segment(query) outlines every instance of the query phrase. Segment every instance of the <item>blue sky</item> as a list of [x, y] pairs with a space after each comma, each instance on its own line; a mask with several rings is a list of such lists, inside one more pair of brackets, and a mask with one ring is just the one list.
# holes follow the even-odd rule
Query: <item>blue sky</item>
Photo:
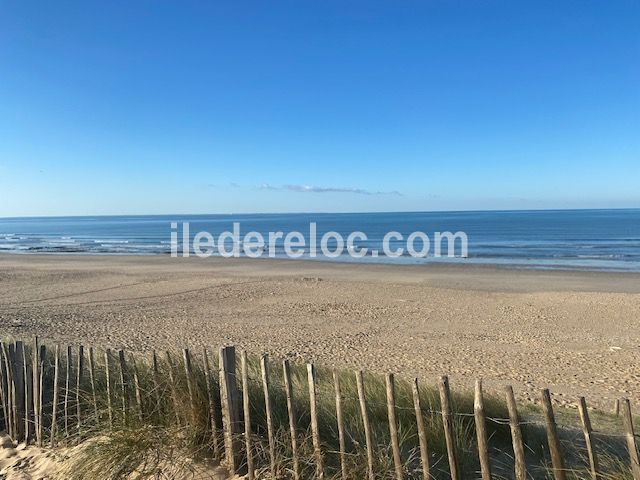
[[107, 2], [2, 2], [0, 17], [0, 216], [51, 215], [324, 211], [356, 211], [640, 207], [640, 1], [457, 1], [410, 2], [345, 1], [211, 2], [120, 1]]

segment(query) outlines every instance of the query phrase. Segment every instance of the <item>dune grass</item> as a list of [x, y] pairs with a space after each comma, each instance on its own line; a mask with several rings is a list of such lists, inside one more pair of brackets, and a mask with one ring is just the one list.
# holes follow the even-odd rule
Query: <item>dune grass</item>
[[[79, 451], [69, 463], [67, 477], [72, 479], [167, 478], [206, 478], [212, 467], [222, 460], [222, 439], [217, 352], [209, 351], [211, 393], [215, 400], [213, 415], [219, 443], [214, 442], [202, 351], [192, 351], [191, 396], [181, 352], [159, 353], [156, 374], [149, 356], [136, 355], [135, 364], [141, 404], [138, 408], [133, 356], [126, 355], [127, 367], [125, 374], [126, 396], [124, 401], [117, 353], [113, 351], [110, 364], [111, 396], [107, 396], [104, 351], [95, 351], [95, 407], [87, 362], [80, 387], [81, 420], [78, 426], [75, 405], [77, 365], [75, 348], [67, 403], [68, 417], [65, 431], [64, 408], [66, 371], [64, 356], [60, 358], [58, 421], [55, 443], [61, 445], [79, 445]], [[380, 479], [395, 478], [387, 414], [385, 381], [383, 376], [365, 373], [364, 378], [368, 414], [372, 430], [375, 476]], [[354, 371], [339, 371], [346, 442], [346, 464], [349, 478], [367, 479], [366, 445]], [[340, 478], [340, 462], [333, 371], [319, 367], [317, 371], [318, 420], [324, 463], [325, 478]], [[292, 478], [292, 448], [281, 363], [272, 360], [269, 364], [271, 400], [274, 430], [276, 478]], [[405, 479], [423, 478], [411, 385], [407, 380], [396, 378], [396, 409], [400, 447]], [[480, 478], [473, 412], [473, 395], [452, 385], [454, 436], [463, 478]], [[252, 428], [252, 449], [257, 478], [271, 478], [264, 395], [258, 356], [249, 356], [249, 393]], [[507, 408], [503, 399], [485, 394], [485, 407], [494, 478], [513, 478], [513, 458]], [[314, 478], [315, 462], [310, 427], [310, 408], [306, 365], [291, 365], [291, 372], [301, 478]], [[422, 381], [420, 395], [429, 452], [431, 478], [450, 478], [438, 389]], [[533, 478], [552, 478], [544, 431], [537, 408], [521, 408], [522, 426], [529, 471]], [[598, 443], [604, 479], [631, 479], [623, 442], [619, 437], [601, 437]], [[573, 424], [561, 429], [570, 479], [589, 478], [580, 429]], [[53, 356], [49, 349], [45, 363], [44, 380], [43, 436], [47, 444], [50, 439], [53, 380]], [[239, 443], [244, 459], [244, 436], [240, 434]], [[110, 402], [112, 422], [108, 421]], [[237, 381], [241, 397], [241, 381]]]

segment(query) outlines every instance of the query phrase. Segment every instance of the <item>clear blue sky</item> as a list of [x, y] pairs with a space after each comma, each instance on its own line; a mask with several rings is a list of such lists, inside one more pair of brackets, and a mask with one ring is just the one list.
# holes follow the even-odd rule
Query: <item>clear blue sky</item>
[[171, 2], [159, 1], [57, 2], [1, 1], [0, 6], [0, 216], [175, 213], [640, 207], [640, 5], [638, 1], [341, 1]]

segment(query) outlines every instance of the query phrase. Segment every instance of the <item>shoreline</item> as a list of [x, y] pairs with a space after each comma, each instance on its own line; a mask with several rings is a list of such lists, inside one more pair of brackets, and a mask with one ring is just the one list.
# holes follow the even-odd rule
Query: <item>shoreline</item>
[[596, 406], [609, 409], [615, 398], [627, 396], [640, 401], [640, 378], [634, 370], [640, 359], [640, 274], [626, 273], [508, 269], [483, 266], [359, 264], [300, 260], [197, 258], [146, 256], [30, 255], [0, 255], [0, 334], [6, 338], [27, 338], [37, 334], [44, 342], [92, 345], [146, 352], [155, 349], [235, 344], [238, 348], [299, 362], [313, 361], [322, 366], [383, 372], [391, 370], [404, 377], [418, 376], [435, 381], [440, 374], [449, 374], [456, 385], [470, 387], [476, 377], [483, 377], [488, 389], [498, 389], [511, 382], [521, 400], [535, 401], [541, 387], [550, 387], [558, 404], [573, 404], [578, 395], [585, 395]]
[[[524, 267], [515, 265], [489, 264], [432, 263], [426, 264], [401, 264], [369, 262], [331, 261], [314, 259], [264, 258], [251, 258], [245, 257], [233, 258], [213, 257], [205, 258], [191, 257], [187, 258], [153, 254], [37, 253], [20, 254], [0, 252], [0, 270], [4, 265], [17, 266], [24, 264], [57, 265], [61, 262], [73, 265], [91, 264], [102, 265], [109, 264], [138, 267], [145, 265], [166, 266], [172, 265], [179, 270], [186, 268], [196, 271], [211, 268], [230, 273], [239, 270], [244, 274], [264, 274], [281, 275], [292, 274], [302, 269], [310, 273], [334, 275], [341, 277], [354, 275], [374, 281], [378, 278], [376, 274], [387, 274], [395, 281], [402, 281], [404, 276], [406, 281], [434, 281], [437, 274], [444, 288], [503, 289], [507, 291], [520, 287], [523, 291], [570, 290], [605, 292], [640, 293], [640, 272], [598, 269], [546, 268]], [[483, 279], [482, 283], [471, 285], [472, 279]], [[545, 279], [544, 283], [536, 281]]]
[[[625, 274], [636, 274], [640, 277], [640, 269], [612, 267], [606, 267], [575, 265], [545, 264], [532, 262], [495, 262], [490, 260], [481, 262], [470, 260], [466, 264], [464, 260], [434, 260], [422, 263], [383, 261], [377, 256], [378, 260], [358, 259], [349, 260], [345, 259], [301, 258], [289, 258], [285, 256], [262, 258], [264, 257], [252, 258], [243, 255], [238, 257], [225, 258], [221, 256], [212, 256], [199, 259], [206, 261], [254, 260], [279, 262], [286, 261], [337, 264], [366, 265], [385, 265], [401, 267], [427, 267], [431, 268], [437, 266], [445, 268], [449, 267], [456, 268], [484, 268], [500, 270], [512, 270], [554, 272], [571, 272]], [[102, 252], [80, 251], [74, 252], [22, 251], [0, 250], [0, 258], [4, 256], [17, 256], [54, 257], [58, 256], [66, 258], [81, 257], [89, 257], [93, 258], [112, 257], [117, 258], [122, 257], [147, 258], [151, 257], [168, 258], [185, 258], [181, 256], [171, 257], [170, 253], [110, 252]], [[196, 258], [194, 254], [186, 258]]]

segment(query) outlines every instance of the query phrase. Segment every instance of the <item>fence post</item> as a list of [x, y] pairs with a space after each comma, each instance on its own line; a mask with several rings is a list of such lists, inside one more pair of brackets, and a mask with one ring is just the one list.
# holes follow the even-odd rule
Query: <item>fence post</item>
[[262, 384], [264, 397], [267, 427], [267, 432], [269, 445], [270, 465], [270, 472], [272, 477], [276, 478], [276, 466], [275, 462], [276, 458], [274, 432], [273, 428], [272, 409], [269, 384], [269, 372], [268, 355], [264, 353], [261, 357], [260, 361]]
[[128, 375], [125, 356], [124, 350], [120, 349], [118, 352], [120, 372], [121, 389], [122, 399], [123, 423], [125, 426], [127, 422], [127, 415], [129, 403], [128, 392]]
[[419, 388], [418, 383], [418, 378], [414, 378], [412, 384], [412, 390], [414, 407], [416, 419], [420, 449], [421, 463], [423, 474], [423, 480], [430, 480], [430, 472], [427, 441], [426, 433], [420, 400]]
[[81, 385], [83, 378], [84, 354], [84, 348], [81, 344], [78, 348], [78, 363], [77, 370], [76, 393], [76, 398], [77, 420], [77, 427], [79, 431], [81, 427]]
[[174, 373], [174, 366], [171, 357], [170, 352], [166, 350], [166, 357], [168, 369], [170, 386], [172, 401], [173, 408], [176, 419], [177, 425], [180, 425], [181, 422], [179, 413], [177, 397], [176, 384]]
[[363, 372], [361, 369], [356, 372], [356, 381], [361, 413], [365, 435], [366, 446], [367, 450], [368, 470], [368, 479], [373, 480], [375, 479], [373, 460], [373, 443], [371, 430], [368, 416], [366, 400], [366, 393], [365, 395]]
[[316, 478], [320, 479], [324, 478], [324, 471], [323, 458], [321, 449], [320, 436], [318, 421], [317, 390], [316, 381], [316, 370], [314, 365], [310, 363], [307, 367], [308, 385], [310, 401], [311, 428], [312, 432], [312, 439], [316, 462]]
[[0, 393], [2, 397], [2, 406], [4, 426], [10, 437], [11, 437], [11, 428], [8, 415], [7, 400], [7, 387], [8, 383], [5, 382], [5, 372], [3, 364], [2, 364], [4, 356], [3, 352], [4, 350], [4, 346], [3, 342], [0, 342]]
[[141, 423], [143, 420], [143, 411], [141, 390], [138, 372], [137, 366], [134, 355], [132, 352], [130, 355], [130, 359], [133, 375], [136, 402], [138, 417]]
[[59, 377], [59, 364], [60, 346], [56, 344], [55, 348], [54, 359], [54, 369], [53, 392], [52, 408], [51, 431], [51, 438], [50, 443], [51, 447], [55, 447], [55, 439], [57, 424], [58, 391]]
[[25, 399], [24, 408], [24, 426], [25, 434], [24, 438], [26, 443], [29, 443], [32, 437], [33, 427], [34, 424], [32, 419], [33, 415], [33, 378], [31, 365], [28, 360], [28, 356], [27, 349], [23, 347], [22, 352], [23, 360], [22, 364], [23, 366]]
[[39, 362], [40, 351], [38, 337], [34, 335], [32, 350], [32, 397], [33, 421], [36, 443], [39, 447], [41, 445], [40, 432], [39, 403], [40, 395], [40, 360]]
[[160, 389], [159, 375], [159, 371], [157, 355], [155, 348], [152, 352], [152, 377], [154, 396], [155, 403], [154, 412], [160, 408], [159, 404], [160, 400], [160, 394], [159, 387]]
[[511, 434], [515, 461], [515, 476], [516, 480], [526, 480], [527, 474], [522, 436], [514, 393], [511, 386], [506, 386], [506, 395], [507, 405], [509, 413]]
[[110, 365], [110, 361], [111, 353], [109, 348], [107, 348], [104, 355], [105, 359], [105, 368], [106, 386], [107, 406], [108, 412], [109, 428], [112, 429], [113, 427], [113, 418], [112, 403], [111, 384]]
[[474, 414], [476, 429], [478, 448], [479, 457], [481, 468], [482, 480], [491, 480], [491, 472], [486, 425], [486, 417], [484, 407], [482, 385], [482, 380], [477, 378], [475, 385], [474, 408]]
[[67, 347], [66, 364], [66, 376], [64, 398], [64, 417], [65, 433], [65, 437], [68, 437], [69, 433], [69, 397], [71, 386], [71, 379], [72, 361], [73, 363], [72, 354], [72, 348], [69, 344]]
[[247, 480], [254, 480], [255, 477], [252, 444], [252, 435], [251, 428], [250, 405], [249, 384], [248, 373], [248, 365], [247, 354], [245, 350], [241, 350], [241, 368], [242, 388], [244, 423], [244, 431], [247, 469]]
[[214, 456], [219, 459], [219, 445], [218, 430], [216, 422], [216, 411], [213, 392], [212, 391], [211, 370], [208, 356], [207, 347], [203, 347], [205, 383], [206, 385], [209, 408], [210, 427], [212, 434]]
[[94, 411], [94, 420], [97, 424], [98, 420], [98, 412], [96, 392], [95, 375], [95, 363], [93, 347], [91, 345], [89, 348], [89, 370], [90, 382], [92, 394], [92, 400]]
[[191, 410], [191, 414], [192, 422], [195, 424], [197, 420], [196, 417], [196, 406], [194, 394], [193, 375], [193, 371], [192, 367], [190, 354], [189, 350], [185, 348], [183, 351], [183, 358], [185, 373], [186, 378]]
[[631, 468], [633, 474], [634, 480], [640, 480], [640, 461], [636, 444], [631, 410], [630, 403], [628, 399], [625, 398], [620, 401], [622, 409], [623, 424], [625, 431], [627, 446], [630, 458]]
[[14, 439], [16, 434], [15, 429], [15, 425], [13, 411], [13, 392], [14, 394], [11, 358], [7, 346], [4, 342], [0, 342], [0, 347], [2, 351], [2, 357], [4, 361], [4, 369], [6, 384], [6, 395], [7, 415], [6, 419], [7, 423], [7, 429], [11, 438]]
[[551, 455], [554, 474], [556, 480], [566, 480], [566, 475], [563, 456], [552, 406], [549, 389], [543, 389], [541, 397], [543, 409], [546, 421], [546, 427], [548, 443]]
[[16, 414], [16, 434], [19, 441], [25, 439], [24, 423], [25, 411], [24, 413], [25, 401], [25, 387], [24, 364], [24, 346], [22, 341], [16, 341], [15, 343], [13, 355], [13, 375], [15, 395], [14, 407]]
[[240, 449], [238, 445], [240, 430], [239, 408], [238, 401], [238, 391], [236, 379], [236, 354], [235, 347], [230, 346], [220, 348], [220, 357], [219, 361], [220, 375], [220, 386], [222, 405], [224, 434], [225, 438], [225, 453], [228, 467], [232, 473], [236, 473], [241, 461], [240, 454]]
[[591, 425], [585, 397], [580, 397], [578, 407], [584, 434], [590, 465], [590, 469], [592, 480], [598, 480], [599, 468], [597, 456], [595, 451]]
[[399, 443], [397, 422], [395, 408], [396, 403], [395, 394], [395, 385], [393, 373], [387, 373], [385, 378], [386, 386], [387, 408], [387, 414], [393, 454], [396, 476], [397, 480], [402, 480], [404, 475]]
[[439, 383], [439, 389], [441, 404], [441, 410], [446, 443], [451, 477], [452, 480], [457, 480], [461, 479], [455, 443], [455, 435], [453, 421], [449, 382], [447, 376], [442, 376]]
[[341, 476], [342, 480], [347, 480], [346, 452], [345, 439], [344, 423], [342, 407], [342, 401], [340, 381], [340, 375], [338, 371], [334, 369], [333, 374], [335, 392], [336, 412], [339, 442], [341, 471]]
[[38, 395], [38, 429], [37, 433], [38, 437], [38, 446], [42, 448], [43, 442], [43, 428], [44, 419], [43, 414], [44, 392], [45, 365], [46, 359], [46, 349], [45, 345], [41, 345], [39, 349], [39, 364]]
[[287, 401], [287, 406], [291, 439], [293, 472], [294, 480], [299, 480], [300, 476], [297, 442], [296, 414], [295, 407], [293, 400], [293, 391], [290, 368], [289, 362], [285, 359], [283, 362], [283, 371], [284, 383]]

